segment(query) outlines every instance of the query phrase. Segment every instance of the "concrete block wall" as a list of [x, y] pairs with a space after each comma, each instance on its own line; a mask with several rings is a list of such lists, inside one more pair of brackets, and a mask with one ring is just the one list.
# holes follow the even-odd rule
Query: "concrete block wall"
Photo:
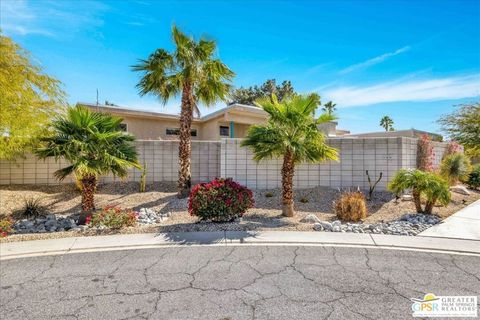
[[[382, 189], [386, 188], [387, 183], [402, 166], [402, 138], [368, 138], [362, 139], [333, 138], [327, 139], [327, 143], [339, 151], [340, 162], [330, 161], [318, 164], [305, 164], [297, 165], [293, 184], [297, 188], [306, 188], [318, 186], [340, 187], [341, 188], [356, 187], [365, 188], [369, 186], [366, 174], [367, 169], [373, 181], [378, 175], [383, 171], [383, 177], [377, 188]], [[253, 161], [251, 151], [245, 148], [240, 147], [241, 139], [223, 139], [221, 147], [221, 176], [229, 177], [251, 188], [264, 189], [281, 187], [281, 173], [282, 159], [270, 159], [257, 163]]]
[[[305, 164], [297, 165], [293, 184], [297, 188], [308, 188], [318, 186], [323, 186], [344, 188], [353, 187], [368, 188], [368, 180], [364, 171], [368, 170], [372, 180], [376, 179], [382, 171], [383, 177], [377, 188], [380, 190], [385, 189], [388, 182], [400, 168], [416, 168], [417, 139], [400, 137], [391, 138], [331, 138], [326, 140], [329, 145], [339, 150], [339, 162], [330, 161], [318, 164]], [[282, 159], [272, 159], [256, 163], [253, 159], [253, 155], [249, 149], [240, 147], [241, 139], [224, 139], [220, 141], [192, 141], [192, 183], [208, 181], [216, 177], [230, 177], [251, 188], [268, 189], [281, 187], [281, 173]], [[178, 141], [138, 140], [136, 145], [140, 163], [147, 165], [147, 182], [157, 182], [162, 181], [173, 182], [177, 181], [178, 171]], [[67, 165], [66, 160], [56, 163], [54, 159], [40, 160], [28, 154], [25, 159], [19, 159], [15, 162], [0, 160], [0, 184], [59, 184], [52, 173]], [[433, 142], [435, 155], [435, 166], [439, 165], [447, 144], [443, 143]], [[140, 181], [141, 170], [131, 169], [126, 181]], [[101, 182], [111, 182], [120, 180], [112, 176], [102, 177]], [[62, 183], [71, 183], [73, 179], [67, 178]]]
[[[61, 182], [55, 179], [53, 173], [57, 170], [68, 165], [64, 159], [57, 162], [53, 159], [41, 160], [36, 159], [33, 155], [29, 154], [24, 158], [19, 158], [13, 162], [4, 160], [0, 160], [0, 185], [19, 184], [48, 184], [70, 183], [74, 181], [70, 176]], [[178, 175], [178, 141], [142, 140], [135, 141], [137, 151], [139, 155], [139, 163], [147, 165], [147, 182], [155, 182], [162, 181], [173, 182], [177, 181]], [[192, 180], [194, 183], [199, 182], [208, 181], [220, 175], [220, 160], [219, 158], [220, 142], [198, 141], [192, 141]], [[140, 170], [130, 168], [128, 176], [124, 181], [139, 181], [142, 173]], [[121, 181], [121, 180], [110, 175], [102, 177], [100, 183]]]

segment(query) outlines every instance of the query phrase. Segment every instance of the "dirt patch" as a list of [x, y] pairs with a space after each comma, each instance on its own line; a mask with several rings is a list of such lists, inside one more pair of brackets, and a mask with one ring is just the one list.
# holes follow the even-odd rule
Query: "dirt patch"
[[[216, 231], [221, 230], [234, 231], [255, 230], [312, 231], [312, 225], [298, 222], [306, 215], [312, 213], [316, 214], [321, 220], [332, 221], [337, 219], [332, 210], [332, 202], [339, 197], [339, 190], [325, 187], [319, 187], [295, 191], [295, 202], [296, 216], [291, 218], [281, 217], [281, 190], [277, 189], [269, 190], [255, 190], [254, 195], [256, 204], [254, 208], [250, 209], [240, 221], [229, 223], [221, 223], [199, 222], [197, 218], [189, 215], [187, 211], [187, 199], [177, 199], [175, 184], [171, 183], [156, 183], [148, 185], [145, 193], [138, 193], [138, 183], [129, 183], [117, 183], [100, 185], [95, 199], [98, 208], [110, 204], [116, 204], [124, 208], [131, 208], [138, 210], [143, 207], [164, 213], [172, 212], [171, 218], [160, 225], [135, 227], [113, 232], [109, 231], [62, 232], [43, 234], [12, 235], [0, 241], [11, 241], [52, 238], [72, 236], [123, 233], [170, 232], [193, 231]], [[25, 199], [34, 198], [39, 198], [49, 212], [61, 215], [66, 215], [79, 212], [80, 208], [80, 195], [73, 185], [37, 186], [13, 185], [0, 187], [0, 214], [9, 215], [23, 207]], [[397, 201], [393, 195], [387, 192], [377, 192], [373, 200], [367, 202], [369, 214], [364, 223], [386, 222], [396, 219], [407, 213], [415, 213], [415, 208], [411, 201]], [[443, 219], [454, 213], [480, 198], [480, 191], [472, 191], [469, 196], [452, 193], [452, 201], [447, 207], [434, 207], [434, 213], [438, 215]], [[309, 201], [305, 203], [301, 202], [302, 197]], [[265, 197], [268, 192], [273, 197]]]

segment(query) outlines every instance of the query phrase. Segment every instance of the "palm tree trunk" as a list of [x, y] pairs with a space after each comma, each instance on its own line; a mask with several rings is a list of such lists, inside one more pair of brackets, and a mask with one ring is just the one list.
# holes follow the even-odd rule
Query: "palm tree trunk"
[[191, 126], [193, 115], [193, 99], [192, 88], [190, 84], [185, 84], [183, 88], [181, 104], [179, 147], [179, 161], [178, 184], [178, 198], [184, 198], [189, 195], [191, 186]]
[[426, 202], [424, 213], [428, 214], [432, 214], [433, 208], [436, 201], [436, 198], [432, 198], [431, 200], [427, 201], [427, 204]]
[[94, 194], [96, 190], [97, 184], [97, 177], [94, 175], [87, 175], [82, 177], [80, 181], [82, 186], [81, 191], [82, 199], [81, 201], [82, 211], [80, 215], [78, 223], [81, 224], [85, 224], [86, 218], [92, 213], [95, 208], [94, 199]]
[[291, 151], [287, 151], [284, 156], [283, 164], [282, 169], [282, 203], [283, 203], [282, 214], [287, 217], [290, 217], [294, 216], [293, 186], [294, 166], [293, 155]]
[[423, 211], [421, 205], [421, 201], [420, 192], [417, 191], [419, 190], [413, 189], [412, 191], [412, 195], [415, 206], [417, 213], [422, 213]]

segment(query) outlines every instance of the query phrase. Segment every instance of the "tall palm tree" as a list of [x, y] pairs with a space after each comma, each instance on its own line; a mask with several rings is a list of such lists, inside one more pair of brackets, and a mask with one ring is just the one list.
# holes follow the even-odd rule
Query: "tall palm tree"
[[336, 119], [330, 114], [322, 114], [316, 121], [312, 115], [319, 105], [319, 95], [296, 95], [285, 98], [280, 103], [274, 95], [270, 98], [259, 99], [255, 103], [270, 115], [267, 124], [251, 126], [242, 145], [250, 148], [253, 152], [255, 161], [277, 157], [283, 157], [282, 174], [282, 199], [283, 207], [282, 211], [284, 216], [294, 216], [293, 197], [293, 181], [295, 165], [304, 162], [316, 163], [327, 160], [338, 160], [337, 150], [326, 145], [324, 134], [317, 129], [316, 125]]
[[331, 101], [325, 103], [322, 109], [325, 112], [331, 115], [332, 114], [333, 114], [336, 109], [336, 104]]
[[141, 168], [137, 160], [137, 154], [133, 143], [134, 137], [121, 131], [119, 127], [122, 119], [110, 115], [92, 111], [81, 106], [68, 109], [66, 114], [60, 116], [51, 123], [51, 135], [41, 138], [40, 146], [36, 150], [37, 155], [41, 160], [52, 156], [57, 160], [62, 158], [68, 161], [71, 165], [58, 170], [54, 173], [57, 179], [62, 180], [72, 173], [78, 178], [81, 185], [82, 198], [81, 203], [82, 208], [81, 223], [95, 209], [94, 196], [99, 176], [110, 173], [116, 176], [125, 177], [129, 167]]
[[394, 123], [392, 119], [388, 116], [383, 116], [380, 121], [380, 126], [384, 128], [386, 132], [387, 131], [394, 131], [393, 125]]
[[152, 94], [157, 96], [165, 104], [170, 98], [181, 95], [179, 159], [178, 197], [185, 197], [189, 195], [191, 184], [191, 125], [194, 111], [197, 107], [197, 103], [200, 102], [208, 106], [219, 100], [225, 101], [231, 88], [230, 82], [234, 74], [227, 66], [218, 59], [213, 58], [216, 50], [216, 42], [202, 38], [197, 41], [192, 37], [188, 36], [173, 25], [172, 32], [175, 50], [170, 53], [163, 49], [158, 49], [145, 60], [140, 60], [138, 65], [133, 66], [133, 70], [142, 72], [143, 76], [137, 85], [140, 91], [140, 95]]

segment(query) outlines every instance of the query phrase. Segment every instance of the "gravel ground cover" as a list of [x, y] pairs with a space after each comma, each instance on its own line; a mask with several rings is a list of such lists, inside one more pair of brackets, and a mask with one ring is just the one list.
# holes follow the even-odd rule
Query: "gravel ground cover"
[[[314, 231], [313, 223], [299, 222], [310, 214], [314, 214], [320, 221], [334, 222], [336, 217], [332, 210], [332, 202], [341, 194], [338, 189], [323, 187], [299, 190], [295, 192], [296, 217], [286, 218], [281, 216], [281, 190], [254, 190], [255, 207], [249, 210], [242, 219], [229, 223], [221, 223], [199, 222], [197, 218], [189, 215], [187, 211], [187, 199], [177, 199], [175, 191], [175, 183], [156, 183], [148, 185], [145, 193], [138, 193], [138, 183], [114, 183], [100, 185], [96, 197], [97, 207], [115, 204], [125, 208], [132, 208], [139, 211], [143, 208], [150, 209], [162, 216], [169, 217], [154, 224], [144, 224], [118, 231], [106, 230], [84, 230], [80, 228], [75, 231], [35, 234], [12, 235], [0, 241], [13, 241], [59, 237], [118, 233], [161, 232], [239, 230]], [[36, 186], [20, 185], [0, 186], [0, 215], [12, 215], [24, 205], [25, 199], [39, 198], [50, 214], [54, 214], [59, 218], [78, 213], [80, 209], [80, 195], [73, 185]], [[375, 232], [375, 227], [388, 228], [396, 228], [407, 223], [413, 225], [419, 222], [406, 220], [404, 215], [416, 212], [411, 201], [396, 200], [394, 196], [387, 192], [376, 192], [374, 199], [367, 202], [369, 214], [363, 225], [374, 225], [373, 228], [360, 227], [366, 232]], [[434, 224], [480, 198], [480, 192], [471, 190], [469, 195], [452, 194], [452, 201], [447, 207], [434, 207], [435, 221], [430, 221]], [[349, 232], [348, 227], [359, 230], [355, 225], [341, 224], [339, 232]], [[421, 225], [416, 230], [423, 231], [426, 225]], [[408, 230], [399, 229], [399, 235]], [[309, 202], [303, 203], [299, 200], [303, 198]], [[412, 236], [416, 232], [410, 232]]]

